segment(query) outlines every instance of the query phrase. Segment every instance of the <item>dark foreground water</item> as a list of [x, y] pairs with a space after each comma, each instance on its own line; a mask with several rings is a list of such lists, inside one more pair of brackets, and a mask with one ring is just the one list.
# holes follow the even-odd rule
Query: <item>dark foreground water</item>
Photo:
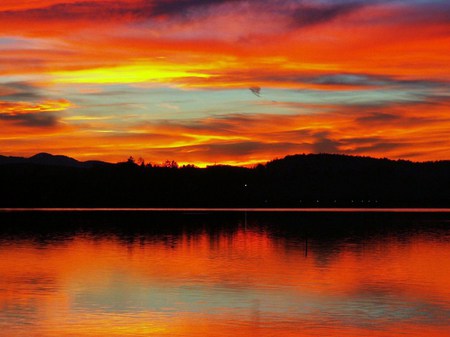
[[188, 214], [82, 213], [18, 213], [0, 214], [0, 336], [273, 336], [448, 336], [450, 329], [450, 216], [443, 214], [315, 214], [202, 213]]

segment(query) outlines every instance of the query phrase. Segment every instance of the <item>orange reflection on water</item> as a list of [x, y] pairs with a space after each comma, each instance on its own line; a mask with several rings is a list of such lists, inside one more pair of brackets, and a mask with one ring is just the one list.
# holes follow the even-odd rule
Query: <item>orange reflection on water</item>
[[399, 336], [407, 332], [409, 336], [445, 336], [449, 327], [450, 299], [450, 275], [444, 267], [450, 262], [450, 252], [447, 240], [423, 235], [414, 235], [408, 238], [393, 237], [368, 239], [363, 242], [346, 242], [338, 240], [309, 240], [308, 245], [300, 238], [274, 236], [266, 231], [241, 229], [236, 231], [174, 235], [140, 236], [128, 238], [81, 234], [61, 240], [31, 240], [11, 239], [0, 241], [0, 323], [3, 333], [9, 336], [77, 336], [376, 336]]

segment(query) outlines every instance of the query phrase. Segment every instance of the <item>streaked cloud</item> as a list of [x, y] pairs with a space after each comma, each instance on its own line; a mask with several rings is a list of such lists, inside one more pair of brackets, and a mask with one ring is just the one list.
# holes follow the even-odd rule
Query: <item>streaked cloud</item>
[[350, 2], [315, 2], [311, 1], [309, 2], [303, 1], [305, 2], [300, 2], [300, 6], [296, 7], [292, 16], [294, 25], [301, 27], [314, 25], [326, 22], [328, 22], [351, 13], [366, 5], [370, 4], [370, 2], [356, 2], [358, 1]]
[[14, 102], [0, 101], [0, 121], [11, 122], [18, 125], [29, 127], [53, 127], [58, 123], [59, 117], [54, 113], [63, 111], [70, 107], [71, 103], [64, 99], [53, 101], [49, 100], [36, 103], [20, 102]]
[[67, 154], [82, 159], [124, 160], [132, 155], [156, 162], [167, 159], [204, 165], [216, 162], [250, 164], [297, 152], [331, 152], [423, 160], [448, 159], [450, 144], [446, 140], [449, 130], [450, 5], [446, 1], [324, 0], [241, 0], [49, 0], [20, 2], [5, 0], [0, 5], [0, 146], [18, 154], [33, 154], [37, 149]]

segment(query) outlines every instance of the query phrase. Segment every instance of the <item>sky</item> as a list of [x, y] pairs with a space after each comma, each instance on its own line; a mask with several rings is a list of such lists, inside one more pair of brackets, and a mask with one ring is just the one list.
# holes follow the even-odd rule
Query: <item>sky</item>
[[82, 160], [125, 161], [130, 155], [154, 164], [170, 160], [204, 166], [213, 164], [250, 165], [298, 153], [337, 153], [419, 161], [450, 159], [450, 1], [443, 0], [92, 0], [2, 0], [0, 4], [0, 155], [27, 156], [40, 152], [66, 155]]

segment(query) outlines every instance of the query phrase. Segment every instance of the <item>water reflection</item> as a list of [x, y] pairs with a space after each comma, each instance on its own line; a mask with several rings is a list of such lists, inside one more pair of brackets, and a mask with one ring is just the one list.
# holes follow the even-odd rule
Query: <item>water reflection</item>
[[129, 219], [69, 218], [65, 215], [54, 219], [24, 219], [3, 221], [0, 240], [0, 327], [6, 336], [217, 336], [398, 336], [446, 336], [450, 322], [450, 274], [445, 267], [450, 263], [450, 233], [448, 222], [440, 220], [398, 218], [380, 219], [329, 218], [323, 219], [275, 218], [250, 216], [246, 223], [241, 216], [224, 218], [206, 217], [182, 219], [152, 218]]

